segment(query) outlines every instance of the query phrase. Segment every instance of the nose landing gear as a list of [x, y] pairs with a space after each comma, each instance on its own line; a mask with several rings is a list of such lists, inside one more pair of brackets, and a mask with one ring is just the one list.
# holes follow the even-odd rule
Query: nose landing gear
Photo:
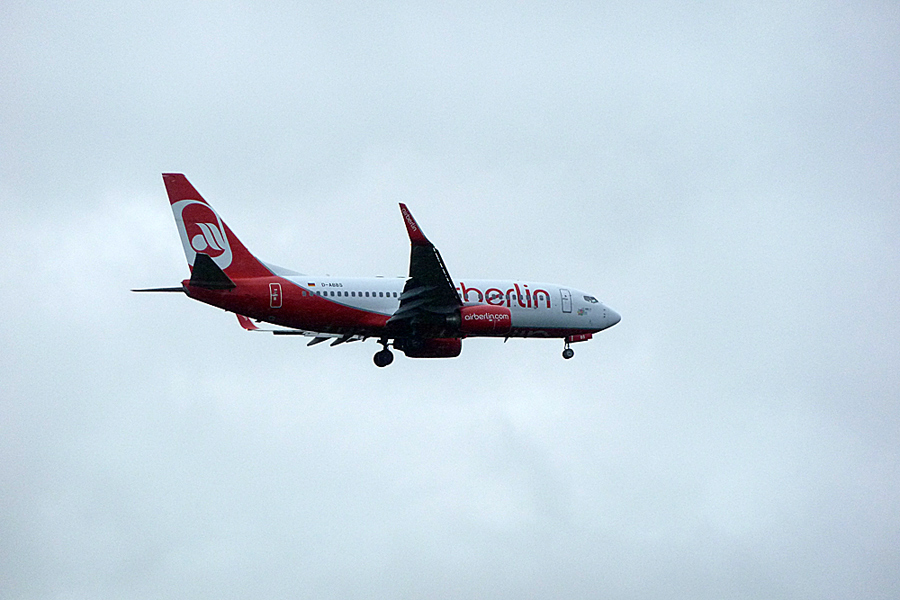
[[381, 367], [385, 367], [391, 364], [393, 360], [393, 353], [388, 348], [388, 340], [383, 338], [380, 342], [384, 348], [374, 355], [373, 360], [376, 366]]
[[571, 359], [574, 355], [574, 351], [570, 347], [571, 343], [587, 341], [592, 338], [592, 333], [583, 333], [581, 334], [575, 334], [568, 336], [564, 339], [565, 346], [562, 355], [564, 359]]

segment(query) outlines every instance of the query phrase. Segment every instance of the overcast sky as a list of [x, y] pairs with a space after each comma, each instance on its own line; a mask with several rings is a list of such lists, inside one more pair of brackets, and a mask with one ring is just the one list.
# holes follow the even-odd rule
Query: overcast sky
[[[0, 7], [0, 342], [0, 598], [685, 598], [900, 598], [900, 202], [900, 7], [896, 2], [646, 3], [633, 9], [586, 3], [275, 3], [9, 2]], [[372, 365], [377, 343], [306, 347], [304, 340], [243, 332], [233, 316], [180, 295], [135, 295], [129, 288], [175, 285], [189, 273], [159, 173], [183, 171], [255, 254], [268, 261], [310, 274], [405, 275], [409, 249], [397, 202], [406, 202], [456, 278], [499, 277], [565, 283], [594, 293], [624, 318], [563, 361], [561, 341], [468, 340], [459, 359], [398, 359], [386, 370]]]

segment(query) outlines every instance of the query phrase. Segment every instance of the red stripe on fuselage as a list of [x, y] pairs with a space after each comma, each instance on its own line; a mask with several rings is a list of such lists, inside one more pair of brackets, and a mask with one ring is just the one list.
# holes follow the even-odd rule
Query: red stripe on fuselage
[[[189, 286], [187, 279], [182, 283], [190, 298], [254, 319], [290, 328], [325, 333], [351, 333], [375, 336], [383, 335], [385, 326], [391, 316], [345, 305], [322, 296], [283, 277], [273, 276], [235, 280], [237, 287], [231, 290], [213, 290]], [[478, 335], [478, 337], [516, 337], [561, 338], [573, 335], [595, 333], [601, 330], [596, 328], [571, 328], [535, 325], [530, 327], [516, 326], [516, 309], [521, 310], [517, 301], [513, 301], [513, 329], [507, 333], [494, 335]], [[280, 308], [272, 308], [271, 283], [280, 283], [282, 292], [282, 303]]]
[[[328, 300], [282, 277], [273, 276], [259, 278], [235, 280], [237, 287], [231, 290], [212, 290], [188, 286], [186, 281], [185, 288], [190, 297], [205, 303], [259, 320], [286, 327], [319, 332], [333, 333], [368, 332], [372, 335], [379, 335], [390, 316], [351, 307]], [[280, 283], [282, 291], [281, 308], [272, 308], [270, 300], [270, 283]]]

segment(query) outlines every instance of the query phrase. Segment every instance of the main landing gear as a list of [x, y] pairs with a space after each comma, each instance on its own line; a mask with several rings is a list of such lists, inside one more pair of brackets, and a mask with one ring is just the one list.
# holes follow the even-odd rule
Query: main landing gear
[[381, 367], [385, 367], [391, 364], [393, 360], [393, 353], [388, 348], [388, 340], [383, 338], [380, 342], [384, 348], [374, 355], [373, 360], [376, 366]]
[[562, 353], [562, 357], [567, 360], [572, 358], [574, 355], [574, 350], [573, 350], [568, 346], [570, 345], [568, 341], [565, 342], [565, 347]]

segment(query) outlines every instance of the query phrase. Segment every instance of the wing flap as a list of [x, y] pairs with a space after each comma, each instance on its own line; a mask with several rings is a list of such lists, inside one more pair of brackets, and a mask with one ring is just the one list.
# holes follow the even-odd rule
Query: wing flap
[[314, 338], [307, 345], [312, 346], [328, 340], [333, 340], [332, 346], [347, 342], [365, 340], [367, 336], [355, 334], [327, 333], [288, 328], [265, 324], [261, 327], [251, 319], [243, 315], [237, 314], [237, 318], [240, 325], [243, 329], [253, 332], [263, 332], [270, 333], [281, 336], [301, 336]]

